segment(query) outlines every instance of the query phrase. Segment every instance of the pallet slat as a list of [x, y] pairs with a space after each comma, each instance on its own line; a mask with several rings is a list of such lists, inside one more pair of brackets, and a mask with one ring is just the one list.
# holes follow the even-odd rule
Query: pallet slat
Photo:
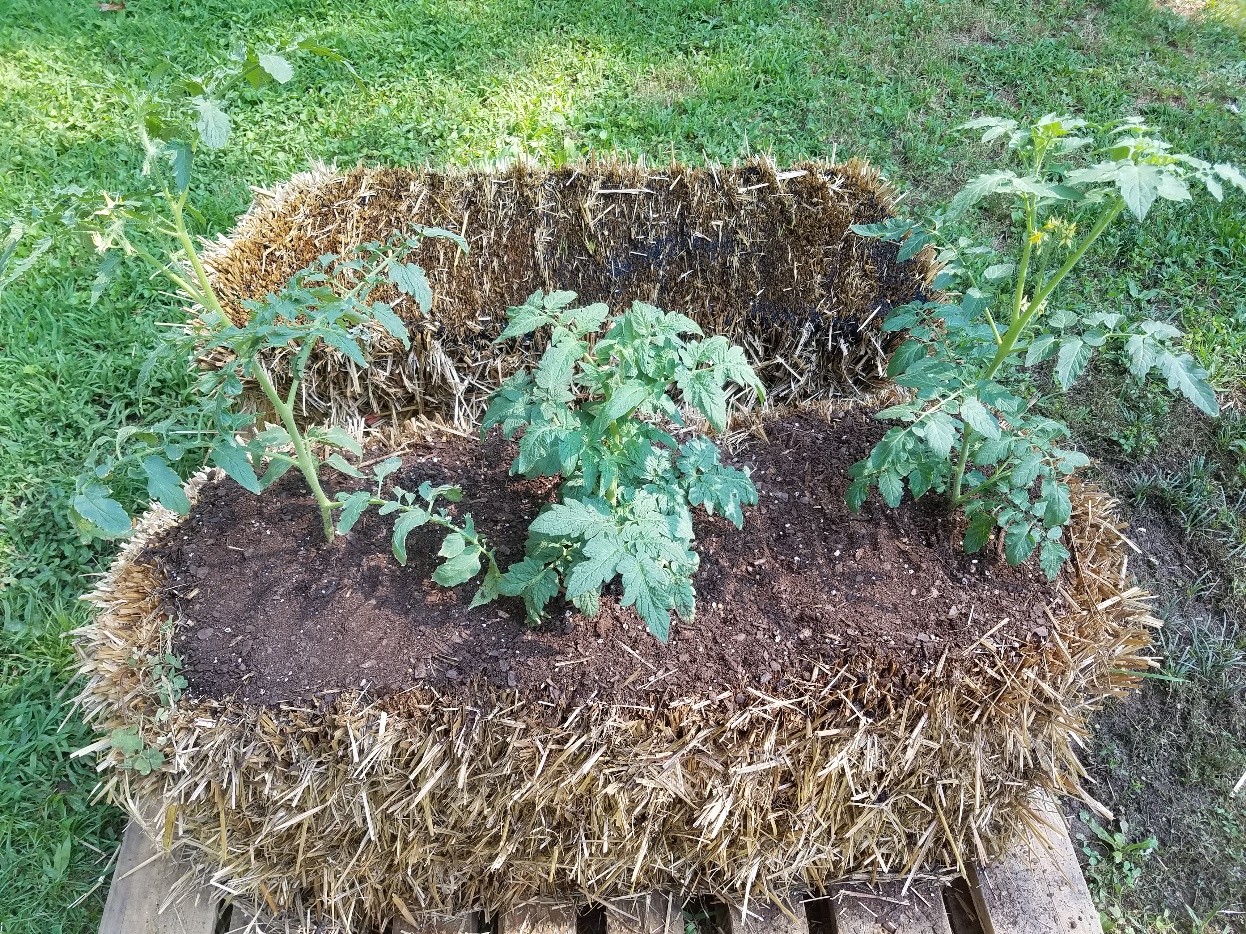
[[1047, 934], [1058, 931], [1062, 934], [1102, 934], [1102, 927], [1080, 869], [1062, 812], [1050, 797], [1044, 795], [1034, 808], [1043, 823], [1038, 834], [1028, 833], [1025, 841], [988, 866], [974, 865], [969, 868], [969, 878], [979, 918], [987, 934]]
[[476, 913], [465, 913], [453, 916], [421, 918], [421, 924], [417, 928], [401, 917], [396, 919], [392, 927], [393, 934], [475, 934], [480, 928]]
[[731, 934], [808, 934], [809, 930], [808, 921], [803, 902], [795, 901], [781, 906], [765, 902], [749, 902], [747, 914], [743, 914], [738, 906], [730, 906], [728, 912]]
[[213, 934], [219, 909], [210, 889], [203, 888], [197, 896], [171, 905], [163, 913], [159, 910], [168, 898], [171, 888], [186, 871], [165, 855], [146, 836], [138, 825], [132, 821], [127, 825], [100, 925], [100, 934]]
[[683, 902], [666, 894], [652, 893], [646, 896], [612, 900], [606, 904], [606, 934], [683, 934]]
[[835, 921], [835, 930], [840, 934], [953, 934], [943, 901], [941, 886], [931, 883], [915, 883], [905, 892], [900, 881], [869, 886], [846, 886], [838, 889], [832, 903]]
[[499, 922], [499, 934], [576, 934], [576, 910], [573, 905], [566, 903], [558, 904], [540, 904], [519, 906], [502, 913]]

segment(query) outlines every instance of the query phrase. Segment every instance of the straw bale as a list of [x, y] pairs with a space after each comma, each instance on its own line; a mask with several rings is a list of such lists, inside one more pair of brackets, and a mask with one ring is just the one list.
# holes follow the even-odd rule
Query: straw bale
[[[969, 860], [999, 854], [1028, 820], [1035, 788], [1083, 796], [1076, 748], [1088, 737], [1087, 717], [1098, 704], [1137, 685], [1155, 619], [1128, 573], [1125, 537], [1109, 497], [1092, 487], [1074, 483], [1073, 562], [1045, 643], [1017, 643], [989, 634], [973, 647], [970, 674], [951, 676], [951, 664], [906, 671], [865, 654], [795, 672], [781, 691], [687, 698], [660, 706], [560, 705], [478, 685], [470, 705], [422, 687], [384, 698], [345, 693], [332, 702], [257, 707], [186, 695], [162, 721], [158, 689], [140, 658], [169, 649], [174, 621], [161, 610], [161, 579], [140, 557], [147, 543], [179, 521], [171, 511], [153, 508], [89, 599], [98, 614], [78, 635], [85, 686], [80, 700], [85, 716], [100, 732], [132, 724], [166, 755], [164, 767], [146, 776], [117, 767], [117, 754], [98, 744], [103, 791], [215, 883], [257, 904], [345, 926], [472, 909], [494, 912], [527, 898], [604, 898], [658, 890], [711, 893], [731, 901], [825, 887], [846, 879], [910, 878], [955, 870]], [[195, 496], [204, 477], [187, 486]]]
[[[216, 289], [232, 318], [244, 320], [243, 300], [263, 298], [323, 253], [349, 255], [363, 243], [409, 229], [413, 222], [461, 231], [471, 246], [466, 256], [447, 240], [428, 240], [409, 258], [425, 266], [436, 297], [426, 319], [408, 298], [395, 306], [414, 331], [410, 351], [379, 328], [369, 334], [370, 367], [364, 373], [337, 351], [324, 347], [312, 359], [301, 400], [309, 418], [326, 416], [340, 425], [367, 416], [419, 413], [467, 426], [478, 416], [484, 395], [520, 363], [531, 347], [497, 348], [491, 343], [505, 324], [505, 310], [537, 289], [573, 289], [584, 302], [604, 301], [619, 309], [637, 298], [688, 313], [706, 329], [743, 345], [776, 399], [805, 399], [852, 393], [878, 384], [896, 337], [881, 333], [880, 323], [893, 306], [929, 296], [935, 261], [931, 250], [898, 264], [895, 245], [856, 236], [848, 225], [879, 221], [894, 214], [895, 193], [875, 170], [855, 160], [840, 165], [805, 161], [783, 171], [762, 157], [734, 167], [647, 166], [615, 158], [544, 170], [521, 162], [505, 168], [452, 171], [360, 167], [343, 173], [320, 166], [271, 191], [256, 190], [253, 206], [229, 238], [222, 238], [204, 256]], [[375, 294], [386, 301], [400, 298], [387, 286]]]

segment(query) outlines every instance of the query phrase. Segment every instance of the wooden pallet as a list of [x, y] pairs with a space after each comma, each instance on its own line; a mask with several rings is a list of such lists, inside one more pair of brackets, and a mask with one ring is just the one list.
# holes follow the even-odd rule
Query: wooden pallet
[[[717, 927], [731, 934], [1053, 934], [1103, 934], [1100, 922], [1079, 867], [1063, 816], [1049, 798], [1040, 813], [1043, 821], [1022, 844], [993, 864], [969, 866], [967, 877], [949, 885], [884, 883], [876, 886], [841, 886], [832, 896], [780, 905], [750, 903], [746, 916], [735, 906], [658, 894], [615, 901], [580, 915], [571, 904], [535, 904], [520, 906], [490, 920], [475, 912], [416, 927], [399, 918], [389, 934], [577, 934], [577, 929], [598, 934], [684, 934], [684, 911], [717, 913]], [[150, 842], [133, 822], [126, 831], [99, 934], [311, 934], [300, 925], [278, 924], [219, 901], [219, 892], [206, 887], [184, 900], [170, 904], [168, 893], [183, 871]]]

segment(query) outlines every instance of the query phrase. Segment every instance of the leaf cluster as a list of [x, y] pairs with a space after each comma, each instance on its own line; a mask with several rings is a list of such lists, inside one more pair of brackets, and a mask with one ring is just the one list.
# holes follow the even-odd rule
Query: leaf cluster
[[537, 293], [508, 311], [509, 323], [498, 340], [507, 342], [549, 327], [549, 341], [535, 369], [517, 373], [492, 395], [481, 431], [499, 425], [508, 439], [522, 432], [511, 472], [529, 477], [564, 477], [557, 502], [546, 507], [530, 526], [524, 560], [510, 567], [497, 583], [501, 593], [523, 598], [530, 619], [539, 621], [548, 602], [561, 591], [585, 615], [597, 614], [602, 589], [616, 577], [622, 579], [622, 605], [635, 607], [655, 636], [668, 638], [671, 611], [689, 619], [696, 609], [691, 578], [699, 563], [693, 544], [691, 508], [699, 505], [742, 526], [744, 506], [756, 504], [757, 493], [747, 473], [723, 464], [716, 444], [699, 435], [681, 443], [665, 426], [685, 428], [679, 402], [700, 414], [714, 431], [726, 429], [731, 391], [737, 387], [763, 398], [763, 388], [741, 350], [719, 335], [698, 341], [703, 332], [691, 318], [636, 301], [628, 311], [611, 317], [605, 304], [574, 307], [575, 292]]
[[[1141, 222], [1156, 199], [1190, 201], [1190, 181], [1199, 181], [1214, 198], [1223, 197], [1223, 181], [1246, 189], [1246, 180], [1237, 168], [1180, 154], [1137, 119], [1098, 129], [1079, 119], [1049, 115], [1025, 128], [1010, 120], [980, 118], [964, 128], [983, 131], [983, 141], [1006, 140], [1010, 165], [972, 179], [947, 207], [924, 219], [896, 219], [852, 228], [858, 234], [897, 243], [901, 261], [929, 246], [937, 249], [942, 269], [934, 285], [948, 290], [949, 301], [912, 303], [890, 312], [882, 329], [908, 335], [890, 359], [887, 374], [912, 393], [908, 400], [878, 413], [880, 418], [897, 421], [871, 453], [853, 468], [848, 504], [857, 510], [875, 486], [889, 506], [899, 505], [906, 487], [915, 499], [933, 491], [967, 514], [966, 550], [979, 551], [1000, 528], [1007, 560], [1016, 565], [1038, 550], [1042, 569], [1053, 578], [1069, 554], [1061, 541], [1069, 513], [1068, 475], [1087, 462], [1084, 455], [1061, 446], [1069, 431], [1062, 423], [1039, 415], [1026, 371], [1050, 362], [1057, 389], [1066, 391], [1086, 370], [1095, 353], [1110, 347], [1123, 354], [1132, 377], [1141, 382], [1156, 374], [1203, 411], [1214, 416], [1220, 408], [1203, 368], [1173, 344], [1183, 334], [1169, 322], [1136, 318], [1125, 310], [1073, 310], [1055, 304], [1056, 289], [1069, 277], [1088, 248], [1124, 210]], [[948, 235], [949, 228], [971, 207], [991, 195], [1009, 198], [1017, 231], [1014, 253], [1003, 256], [991, 245]], [[1081, 154], [1091, 152], [1099, 158], [1090, 165], [1074, 164]]]
[[[88, 528], [110, 538], [129, 534], [132, 520], [113, 493], [116, 482], [144, 484], [150, 498], [183, 515], [190, 507], [182, 488], [182, 477], [207, 462], [218, 467], [247, 490], [260, 494], [294, 466], [315, 475], [322, 464], [315, 447], [333, 451], [322, 462], [346, 473], [350, 468], [340, 452], [362, 453], [351, 434], [338, 427], [297, 428], [291, 417], [282, 424], [259, 425], [242, 398], [246, 381], [257, 380], [278, 412], [292, 410], [305, 366], [315, 346], [322, 342], [339, 350], [358, 365], [366, 368], [370, 329], [377, 326], [407, 344], [410, 334], [390, 304], [371, 300], [371, 294], [382, 281], [390, 281], [426, 313], [431, 300], [423, 269], [405, 258], [428, 237], [460, 239], [456, 233], [418, 226], [412, 235], [395, 235], [384, 243], [367, 243], [349, 258], [327, 254], [294, 276], [280, 292], [246, 304], [249, 317], [237, 325], [222, 313], [205, 310], [199, 323], [169, 337], [169, 353], [180, 354], [191, 368], [200, 353], [223, 349], [229, 357], [221, 367], [198, 376], [193, 404], [150, 426], [123, 426], [112, 439], [101, 439], [89, 455], [86, 471], [78, 478], [71, 505]], [[290, 354], [289, 387], [283, 395], [277, 395], [267, 368], [275, 351]]]

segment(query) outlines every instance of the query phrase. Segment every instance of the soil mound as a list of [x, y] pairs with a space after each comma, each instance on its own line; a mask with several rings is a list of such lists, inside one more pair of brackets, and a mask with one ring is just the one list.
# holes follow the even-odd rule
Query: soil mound
[[[660, 705], [680, 698], [731, 695], [750, 687], [783, 693], [793, 673], [806, 678], [812, 664], [836, 667], [865, 656], [903, 682], [919, 678], [942, 659], [949, 674], [966, 669], [983, 635], [1018, 643], [1044, 641], [1057, 594], [1033, 562], [1013, 569], [993, 551], [971, 559], [959, 547], [959, 528], [928, 501], [890, 510], [875, 498], [856, 516], [844, 504], [848, 466], [876, 443], [884, 428], [861, 413], [826, 424], [799, 414], [765, 424], [765, 438], [749, 438], [731, 456], [736, 465], [751, 467], [761, 503], [747, 512], [743, 531], [702, 513], [695, 526], [702, 563], [695, 580], [699, 607], [694, 621], [675, 624], [669, 645], [654, 639], [634, 612], [608, 593], [597, 619], [585, 619], [568, 606], [554, 606], [548, 623], [535, 632], [525, 624], [522, 602], [512, 599], [469, 610], [476, 581], [450, 591], [430, 581], [440, 537], [435, 529], [416, 530], [405, 569], [389, 553], [390, 521], [371, 512], [344, 541], [325, 545], [318, 515], [302, 481], [289, 474], [275, 490], [257, 498], [228, 480], [204, 488], [191, 516], [147, 554], [163, 571], [170, 616], [180, 621], [173, 648], [184, 658], [191, 688], [210, 696], [266, 704], [358, 689], [386, 695], [422, 684], [434, 686], [450, 703], [472, 703], [509, 686], [525, 697], [556, 701]], [[484, 445], [446, 434], [412, 449], [395, 481], [410, 490], [423, 481], [461, 483], [466, 497], [455, 511], [469, 510], [504, 564], [522, 558], [527, 523], [554, 492], [555, 484], [508, 477], [514, 447], [493, 434]]]

